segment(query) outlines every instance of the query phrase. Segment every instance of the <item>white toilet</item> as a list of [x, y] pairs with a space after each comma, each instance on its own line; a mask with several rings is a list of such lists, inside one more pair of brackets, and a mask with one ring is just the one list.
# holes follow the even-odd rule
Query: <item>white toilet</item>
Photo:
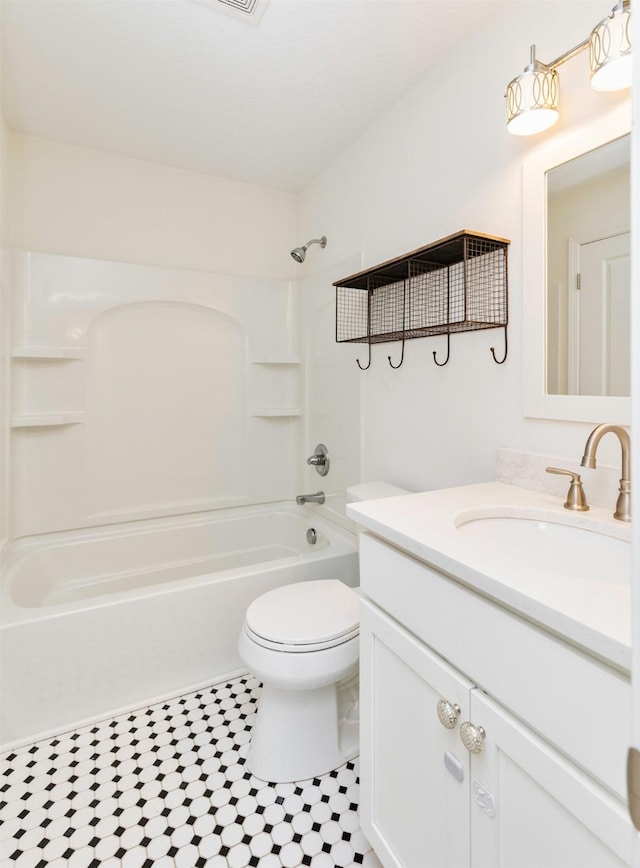
[[[359, 594], [335, 578], [295, 583], [277, 588], [257, 598], [248, 608], [239, 641], [239, 653], [247, 668], [262, 681], [263, 686], [247, 759], [247, 769], [259, 779], [274, 782], [290, 782], [315, 777], [334, 769], [359, 753], [358, 710]], [[367, 483], [348, 489], [348, 501], [365, 500], [407, 494], [405, 490], [383, 483]]]

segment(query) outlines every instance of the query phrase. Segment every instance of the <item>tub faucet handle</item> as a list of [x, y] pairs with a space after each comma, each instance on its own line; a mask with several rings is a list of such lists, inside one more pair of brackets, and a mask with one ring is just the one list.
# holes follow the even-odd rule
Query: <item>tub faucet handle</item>
[[307, 464], [311, 466], [315, 466], [316, 470], [321, 476], [325, 476], [328, 474], [330, 467], [330, 462], [329, 453], [326, 446], [320, 442], [315, 448], [314, 452], [307, 460]]
[[564, 506], [564, 508], [574, 511], [588, 511], [589, 509], [580, 474], [565, 469], [552, 467], [547, 467], [545, 472], [561, 475], [566, 475], [571, 477], [571, 481]]

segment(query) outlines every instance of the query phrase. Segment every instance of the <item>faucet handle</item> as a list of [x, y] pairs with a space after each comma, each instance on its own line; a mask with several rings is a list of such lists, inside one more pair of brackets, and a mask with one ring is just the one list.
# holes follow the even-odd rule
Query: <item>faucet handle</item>
[[566, 500], [564, 504], [564, 508], [574, 511], [587, 511], [589, 510], [580, 474], [565, 469], [552, 467], [547, 467], [545, 472], [561, 475], [565, 475], [571, 477], [571, 481]]
[[329, 453], [326, 446], [320, 442], [316, 447], [312, 456], [307, 459], [307, 464], [311, 466], [315, 466], [316, 470], [321, 476], [325, 476], [328, 474], [330, 467], [330, 460]]

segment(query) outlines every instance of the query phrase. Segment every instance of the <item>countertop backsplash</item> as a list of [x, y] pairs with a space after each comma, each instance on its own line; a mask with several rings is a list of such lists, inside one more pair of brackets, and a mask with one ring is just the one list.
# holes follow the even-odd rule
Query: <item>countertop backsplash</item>
[[498, 481], [529, 489], [565, 497], [569, 487], [569, 478], [546, 472], [546, 467], [551, 466], [570, 470], [581, 475], [588, 503], [597, 506], [614, 509], [616, 503], [620, 474], [620, 468], [599, 463], [596, 470], [580, 466], [579, 459], [573, 460], [562, 457], [523, 452], [506, 448], [499, 448], [497, 452], [496, 477]]

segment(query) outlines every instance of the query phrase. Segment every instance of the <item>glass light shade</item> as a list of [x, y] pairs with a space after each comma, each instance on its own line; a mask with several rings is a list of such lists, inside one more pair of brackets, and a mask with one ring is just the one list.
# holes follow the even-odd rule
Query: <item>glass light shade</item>
[[599, 23], [592, 31], [589, 41], [591, 83], [594, 89], [602, 91], [613, 91], [632, 86], [632, 76], [631, 12], [629, 0], [625, 0], [616, 5], [609, 16]]
[[558, 120], [559, 86], [557, 72], [535, 61], [526, 68], [524, 72], [509, 83], [505, 96], [507, 107], [507, 128], [510, 133], [523, 136], [541, 132], [552, 126]]

